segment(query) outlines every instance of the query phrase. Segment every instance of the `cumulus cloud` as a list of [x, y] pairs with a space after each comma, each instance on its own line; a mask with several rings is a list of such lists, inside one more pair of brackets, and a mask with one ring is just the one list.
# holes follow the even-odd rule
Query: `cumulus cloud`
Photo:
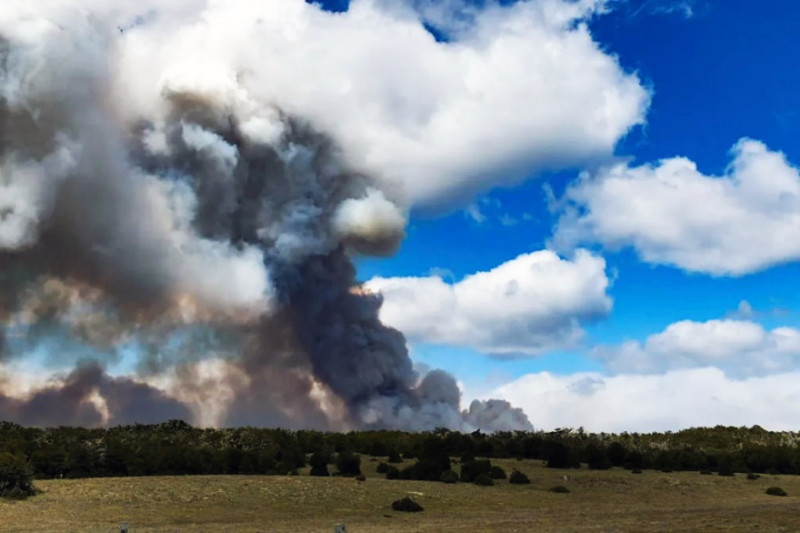
[[598, 242], [612, 249], [632, 246], [645, 262], [674, 265], [686, 270], [722, 276], [738, 276], [762, 270], [774, 265], [800, 259], [800, 179], [797, 168], [791, 165], [782, 153], [769, 150], [762, 142], [743, 138], [732, 149], [733, 160], [723, 176], [707, 176], [701, 173], [693, 162], [685, 158], [665, 159], [656, 164], [636, 167], [620, 164], [592, 176], [585, 176], [565, 193], [566, 208], [556, 227], [553, 243], [560, 250], [580, 243]]
[[413, 340], [473, 348], [493, 355], [508, 356], [536, 355], [546, 351], [576, 345], [584, 335], [580, 323], [605, 316], [611, 311], [612, 301], [606, 293], [609, 284], [603, 259], [579, 249], [572, 260], [564, 259], [551, 251], [544, 250], [522, 255], [489, 271], [473, 274], [456, 283], [448, 283], [439, 276], [398, 278], [374, 278], [366, 284], [368, 288], [384, 295], [384, 304], [381, 311], [381, 320], [403, 332]]
[[554, 375], [546, 372], [526, 375], [495, 390], [491, 396], [504, 399], [524, 409], [535, 427], [546, 430], [561, 427], [583, 427], [589, 431], [608, 432], [636, 431], [640, 432], [673, 430], [718, 424], [740, 426], [760, 425], [770, 430], [795, 430], [800, 412], [800, 395], [797, 386], [800, 375], [797, 371], [735, 380], [716, 367], [677, 370], [658, 375], [619, 375], [610, 377], [594, 373], [584, 373], [565, 376]]
[[604, 362], [611, 371], [623, 373], [640, 373], [661, 372], [671, 369], [712, 365], [731, 375], [750, 375], [783, 372], [796, 368], [800, 358], [800, 330], [788, 327], [780, 327], [767, 331], [760, 324], [745, 320], [724, 319], [699, 322], [685, 320], [671, 324], [662, 332], [649, 336], [644, 342], [630, 341], [616, 347], [602, 347], [594, 349], [593, 354]]
[[[453, 202], [474, 192], [530, 176], [538, 170], [609, 156], [615, 144], [630, 128], [643, 122], [650, 96], [635, 75], [623, 71], [617, 61], [594, 42], [585, 23], [601, 1], [534, 0], [507, 7], [494, 6], [470, 13], [469, 20], [449, 43], [437, 43], [420, 22], [417, 13], [388, 2], [364, 0], [352, 2], [347, 13], [332, 14], [295, 0], [263, 2], [206, 2], [198, 0], [168, 6], [149, 1], [136, 10], [117, 8], [117, 18], [134, 17], [152, 8], [153, 17], [126, 30], [118, 81], [125, 89], [133, 110], [158, 110], [162, 95], [204, 85], [208, 98], [225, 101], [228, 108], [242, 115], [242, 107], [253, 108], [253, 95], [287, 112], [308, 118], [314, 127], [331, 135], [355, 165], [378, 176], [413, 203], [427, 206]], [[175, 13], [185, 5], [194, 5], [197, 14], [175, 26]], [[256, 121], [244, 131], [273, 135]]]

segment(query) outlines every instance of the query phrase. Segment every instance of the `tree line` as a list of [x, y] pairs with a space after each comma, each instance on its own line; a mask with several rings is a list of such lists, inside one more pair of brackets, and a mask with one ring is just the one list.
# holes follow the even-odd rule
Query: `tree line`
[[650, 433], [594, 434], [572, 429], [527, 432], [463, 433], [442, 429], [417, 433], [394, 431], [360, 431], [345, 433], [244, 427], [223, 429], [195, 428], [179, 419], [155, 425], [129, 425], [103, 429], [71, 427], [35, 428], [0, 421], [0, 472], [12, 465], [23, 465], [37, 479], [167, 475], [232, 474], [288, 475], [310, 465], [312, 474], [326, 475], [331, 464], [331, 475], [358, 475], [361, 455], [386, 458], [387, 465], [398, 462], [391, 475], [396, 478], [438, 480], [450, 468], [451, 460], [471, 464], [478, 459], [509, 458], [542, 460], [548, 467], [604, 469], [611, 468], [714, 471], [722, 474], [738, 472], [800, 474], [800, 434], [792, 432], [770, 432], [758, 427], [733, 427], [695, 428], [673, 433]]

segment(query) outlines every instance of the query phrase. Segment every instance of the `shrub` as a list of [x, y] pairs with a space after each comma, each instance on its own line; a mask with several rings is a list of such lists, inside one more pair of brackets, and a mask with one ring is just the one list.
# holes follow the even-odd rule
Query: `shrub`
[[618, 442], [612, 442], [608, 447], [606, 451], [606, 455], [610, 462], [614, 466], [620, 466], [624, 464], [626, 456], [626, 451], [623, 445]]
[[347, 452], [342, 452], [338, 454], [336, 462], [338, 473], [338, 475], [350, 477], [360, 475], [361, 471], [360, 467], [361, 461], [360, 456]]
[[309, 473], [312, 476], [326, 477], [330, 475], [327, 466], [329, 458], [329, 455], [321, 452], [316, 452], [310, 456], [309, 462], [311, 469]]
[[506, 473], [501, 467], [497, 466], [492, 466], [490, 470], [490, 477], [497, 480], [502, 479], [506, 479], [507, 477]]
[[442, 473], [440, 477], [440, 481], [444, 483], [451, 484], [458, 482], [459, 478], [458, 474], [452, 470], [447, 470]]
[[388, 464], [384, 462], [380, 462], [377, 466], [376, 468], [376, 472], [379, 473], [384, 474], [388, 471], [389, 467], [389, 465]]
[[702, 475], [710, 475], [713, 473], [709, 470], [705, 469], [703, 470], [701, 470], [700, 473]]
[[400, 471], [397, 467], [389, 465], [389, 466], [386, 472], [386, 479], [391, 480], [395, 480], [400, 478]]
[[729, 477], [734, 476], [733, 468], [731, 462], [728, 458], [723, 458], [718, 465], [718, 475], [723, 476]]
[[33, 483], [33, 474], [29, 466], [22, 455], [13, 455], [9, 453], [0, 453], [0, 497], [18, 499], [23, 499], [36, 493]]
[[566, 445], [560, 442], [550, 442], [546, 452], [547, 468], [568, 468], [573, 465], [569, 455], [570, 455], [569, 450]]
[[760, 478], [760, 475], [756, 474], [751, 472], [752, 473], [748, 473], [746, 477], [748, 481], [749, 480], [756, 480]]
[[549, 492], [558, 493], [570, 493], [570, 490], [565, 486], [561, 485], [557, 485], [552, 487], [549, 489]]
[[769, 495], [778, 496], [787, 496], [787, 494], [785, 490], [779, 487], [774, 486], [766, 489], [765, 493]]
[[366, 481], [366, 476], [362, 474], [360, 474], [354, 477], [358, 481], [362, 482]]
[[490, 478], [492, 464], [487, 460], [473, 460], [461, 464], [461, 473], [460, 477], [461, 481], [466, 483], [473, 482], [478, 476], [483, 474]]
[[633, 474], [642, 474], [642, 470], [638, 468], [635, 468], [631, 470], [632, 475]]
[[509, 483], [514, 484], [530, 484], [530, 480], [528, 476], [516, 469], [514, 469], [511, 474], [509, 479]]
[[387, 462], [389, 463], [398, 464], [403, 462], [403, 460], [399, 453], [396, 451], [392, 451], [388, 456]]
[[474, 484], [480, 486], [493, 486], [494, 482], [490, 476], [484, 473], [477, 476], [474, 480]]
[[408, 497], [403, 498], [392, 503], [392, 508], [394, 511], [407, 512], [420, 512], [424, 510], [420, 504]]

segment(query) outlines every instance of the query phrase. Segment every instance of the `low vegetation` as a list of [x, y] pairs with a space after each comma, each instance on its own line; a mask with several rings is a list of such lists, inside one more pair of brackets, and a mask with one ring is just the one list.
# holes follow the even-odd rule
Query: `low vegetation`
[[4, 452], [0, 454], [0, 498], [19, 499], [24, 499], [35, 494], [36, 490], [33, 485], [33, 474], [23, 455]]
[[515, 468], [509, 478], [509, 484], [530, 484], [531, 482], [527, 475], [523, 473]]
[[392, 503], [392, 509], [396, 511], [405, 512], [420, 512], [424, 510], [420, 504], [408, 497], [403, 498]]

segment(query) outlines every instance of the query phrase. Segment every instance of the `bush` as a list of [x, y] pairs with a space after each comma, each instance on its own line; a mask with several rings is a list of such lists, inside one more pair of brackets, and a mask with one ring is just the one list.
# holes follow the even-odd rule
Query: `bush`
[[405, 497], [392, 503], [392, 508], [394, 511], [407, 512], [420, 512], [424, 510], [420, 504], [408, 497]]
[[389, 463], [398, 464], [403, 462], [403, 460], [399, 453], [396, 451], [392, 451], [388, 456], [387, 462]]
[[317, 452], [312, 454], [309, 461], [311, 468], [309, 475], [313, 476], [326, 477], [330, 475], [327, 466], [330, 456], [327, 454], [321, 452]]
[[33, 486], [33, 474], [29, 466], [22, 455], [13, 455], [9, 453], [0, 453], [0, 497], [6, 498], [21, 499], [34, 495], [37, 492]]
[[548, 468], [568, 468], [574, 465], [570, 457], [570, 451], [567, 446], [560, 442], [551, 442], [546, 450], [546, 459]]
[[703, 470], [701, 470], [700, 473], [702, 475], [710, 475], [713, 473], [709, 470], [705, 469]]
[[474, 484], [480, 486], [493, 486], [494, 482], [490, 476], [486, 474], [479, 474], [474, 480]]
[[632, 475], [633, 474], [642, 474], [642, 470], [638, 468], [635, 468], [631, 470]]
[[504, 479], [508, 478], [507, 477], [506, 473], [502, 468], [498, 466], [492, 466], [490, 470], [490, 477], [495, 480]]
[[752, 473], [748, 473], [746, 477], [748, 481], [749, 480], [756, 480], [760, 478], [760, 475], [756, 474], [751, 472]]
[[490, 478], [492, 466], [489, 460], [473, 460], [461, 464], [461, 473], [460, 477], [461, 481], [466, 483], [473, 482], [478, 476], [483, 474]]
[[386, 476], [385, 476], [387, 480], [395, 480], [400, 478], [400, 471], [397, 467], [393, 466], [390, 465], [387, 470], [386, 472]]
[[389, 465], [388, 464], [384, 462], [380, 462], [377, 466], [376, 468], [376, 472], [381, 474], [385, 474], [388, 470], [389, 469]]
[[516, 469], [514, 469], [511, 474], [509, 479], [509, 483], [514, 484], [530, 484], [530, 480], [528, 476]]
[[565, 486], [561, 485], [557, 485], [552, 487], [549, 489], [549, 492], [558, 493], [570, 493], [570, 490]]
[[787, 494], [785, 490], [779, 487], [774, 486], [766, 489], [765, 493], [769, 495], [778, 496], [787, 496]]
[[360, 474], [354, 477], [358, 481], [362, 482], [366, 481], [366, 476], [362, 474]]
[[458, 474], [452, 470], [447, 470], [442, 473], [440, 477], [440, 481], [444, 483], [451, 484], [458, 482], [459, 478]]
[[347, 452], [342, 452], [338, 454], [336, 462], [338, 473], [338, 475], [350, 477], [356, 476], [361, 474], [360, 466], [361, 462], [360, 456]]

